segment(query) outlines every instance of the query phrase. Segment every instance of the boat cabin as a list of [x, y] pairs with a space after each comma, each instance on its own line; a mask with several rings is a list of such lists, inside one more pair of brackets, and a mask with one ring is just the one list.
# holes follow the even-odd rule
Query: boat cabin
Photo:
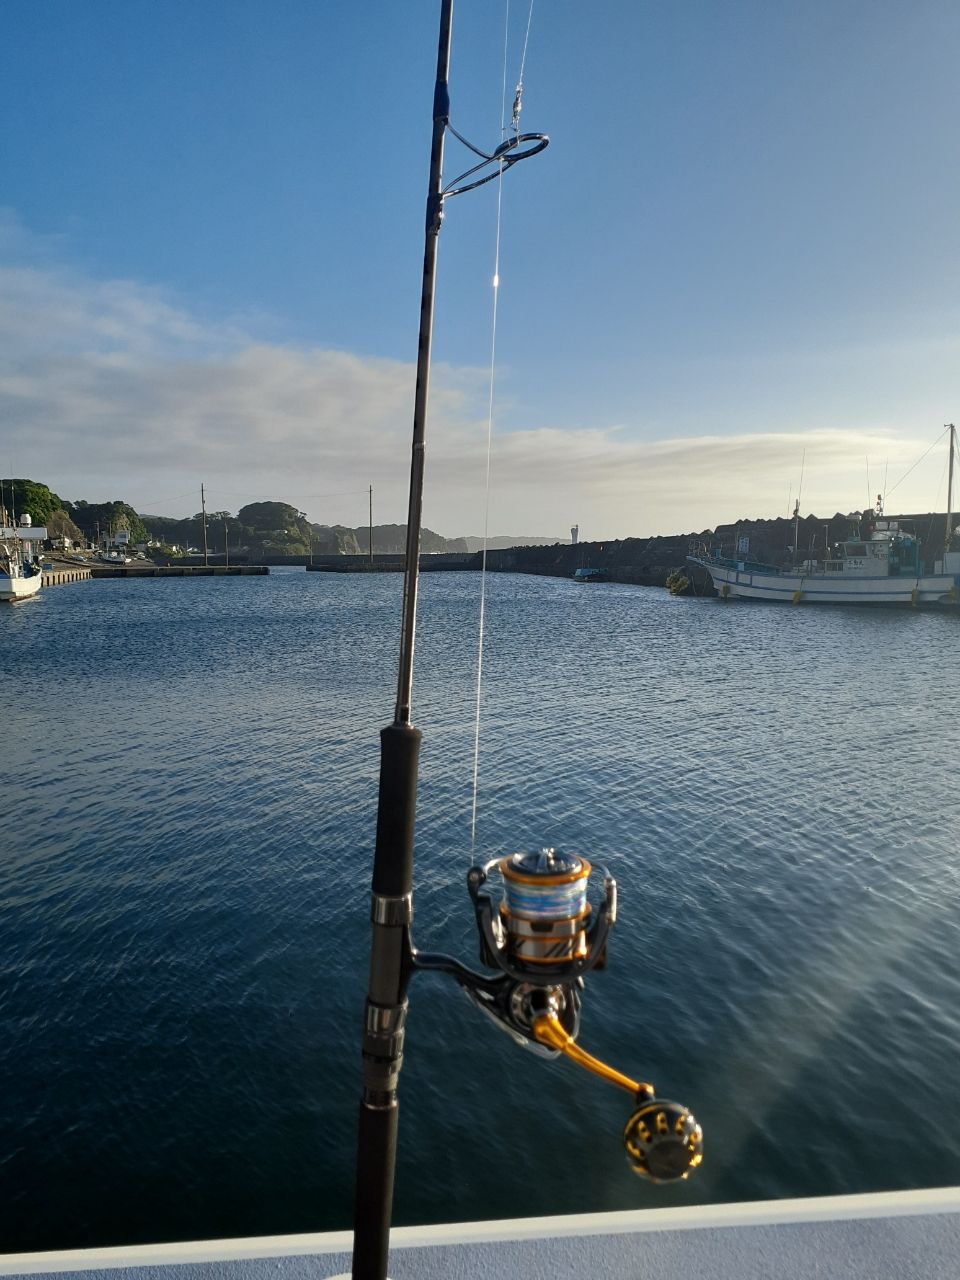
[[913, 534], [901, 529], [897, 521], [880, 519], [875, 523], [867, 538], [846, 540], [836, 545], [834, 557], [817, 565], [817, 571], [862, 577], [899, 576], [916, 577], [922, 575], [923, 567], [919, 557], [919, 543]]

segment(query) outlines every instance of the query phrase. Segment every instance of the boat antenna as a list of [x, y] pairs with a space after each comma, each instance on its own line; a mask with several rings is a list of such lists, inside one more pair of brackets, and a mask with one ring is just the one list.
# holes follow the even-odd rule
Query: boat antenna
[[947, 501], [944, 553], [949, 552], [952, 540], [952, 511], [954, 464], [954, 457], [956, 450], [956, 428], [954, 423], [944, 424], [950, 433]]
[[805, 461], [805, 448], [802, 453], [800, 476], [797, 496], [793, 512], [795, 526], [794, 533], [794, 568], [799, 561], [799, 529], [800, 509]]
[[[354, 1280], [386, 1280], [398, 1123], [398, 1083], [401, 1066], [409, 979], [414, 969], [409, 933], [412, 916], [413, 850], [418, 765], [421, 733], [412, 723], [412, 696], [427, 416], [438, 244], [446, 199], [484, 184], [549, 145], [546, 134], [516, 132], [489, 153], [471, 144], [451, 126], [449, 85], [453, 0], [441, 0], [426, 217], [396, 705], [393, 722], [382, 730], [378, 810], [372, 881], [370, 977], [364, 1017], [362, 1098], [360, 1102], [352, 1273]], [[448, 131], [480, 159], [445, 186], [442, 177], [445, 137]]]

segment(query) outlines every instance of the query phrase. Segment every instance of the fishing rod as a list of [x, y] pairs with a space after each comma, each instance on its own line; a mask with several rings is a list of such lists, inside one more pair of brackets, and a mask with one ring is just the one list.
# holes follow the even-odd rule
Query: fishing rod
[[[653, 1086], [630, 1078], [592, 1057], [577, 1045], [584, 974], [605, 965], [608, 937], [616, 919], [616, 883], [604, 873], [603, 897], [595, 912], [588, 901], [589, 861], [551, 848], [492, 861], [470, 869], [467, 883], [479, 931], [481, 962], [494, 973], [475, 972], [448, 955], [418, 952], [413, 942], [413, 851], [420, 735], [411, 718], [427, 415], [438, 243], [446, 199], [478, 188], [548, 146], [547, 134], [519, 132], [519, 88], [514, 104], [512, 135], [488, 152], [465, 139], [450, 123], [449, 77], [453, 0], [441, 0], [440, 23], [426, 219], [397, 693], [394, 721], [382, 730], [377, 823], [372, 879], [370, 971], [364, 1018], [354, 1221], [353, 1280], [386, 1280], [398, 1126], [398, 1096], [410, 978], [417, 972], [447, 973], [477, 1006], [520, 1045], [550, 1058], [561, 1054], [630, 1093], [636, 1105], [623, 1133], [627, 1154], [634, 1171], [660, 1182], [685, 1177], [702, 1159], [702, 1130], [686, 1107], [656, 1098]], [[449, 132], [479, 159], [445, 186], [442, 177], [445, 136]], [[486, 890], [495, 868], [503, 880], [498, 904]]]

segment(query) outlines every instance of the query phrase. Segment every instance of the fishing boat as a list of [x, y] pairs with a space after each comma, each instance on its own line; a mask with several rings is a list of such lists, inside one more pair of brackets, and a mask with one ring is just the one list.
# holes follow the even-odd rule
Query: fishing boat
[[605, 569], [601, 569], [589, 567], [580, 567], [575, 572], [573, 576], [574, 581], [580, 583], [587, 583], [604, 582], [608, 580], [608, 574]]
[[[909, 606], [960, 606], [960, 549], [954, 549], [955, 535], [952, 514], [953, 462], [956, 450], [956, 428], [949, 423], [950, 453], [946, 534], [942, 549], [928, 569], [916, 533], [902, 521], [884, 518], [882, 495], [878, 495], [875, 511], [864, 518], [858, 536], [841, 541], [822, 559], [807, 559], [784, 568], [737, 556], [726, 556], [705, 547], [688, 554], [687, 561], [706, 569], [720, 597], [799, 603], [875, 604]], [[793, 514], [799, 520], [799, 503]]]
[[29, 552], [30, 544], [46, 540], [47, 528], [40, 526], [34, 528], [30, 515], [24, 514], [16, 526], [0, 527], [0, 601], [16, 601], [36, 595], [42, 586], [42, 566], [34, 564]]

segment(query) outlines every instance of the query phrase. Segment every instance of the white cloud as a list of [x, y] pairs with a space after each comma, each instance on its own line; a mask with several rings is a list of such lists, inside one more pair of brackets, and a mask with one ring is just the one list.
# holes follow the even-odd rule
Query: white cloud
[[[270, 345], [235, 323], [207, 323], [161, 291], [133, 281], [99, 281], [59, 264], [9, 218], [0, 222], [0, 247], [13, 264], [0, 267], [0, 417], [6, 429], [4, 468], [45, 481], [65, 498], [125, 498], [142, 510], [178, 514], [197, 510], [200, 481], [207, 483], [212, 504], [234, 510], [256, 498], [285, 498], [323, 522], [363, 523], [366, 485], [374, 484], [377, 520], [405, 519], [414, 380], [412, 365], [340, 351]], [[639, 441], [636, 428], [589, 425], [573, 430], [535, 425], [496, 436], [492, 471], [491, 532], [563, 534], [577, 521], [588, 538], [688, 531], [743, 516], [787, 514], [789, 490], [795, 495], [805, 450], [803, 507], [825, 515], [866, 504], [866, 455], [871, 459], [870, 491], [881, 489], [886, 465], [891, 486], [920, 452], [915, 442], [898, 441], [889, 429], [820, 428], [806, 432], [770, 431]], [[440, 367], [433, 371], [424, 522], [448, 536], [482, 529], [486, 394], [483, 371]], [[897, 492], [897, 506], [926, 510], [935, 506], [938, 466], [922, 468]]]

